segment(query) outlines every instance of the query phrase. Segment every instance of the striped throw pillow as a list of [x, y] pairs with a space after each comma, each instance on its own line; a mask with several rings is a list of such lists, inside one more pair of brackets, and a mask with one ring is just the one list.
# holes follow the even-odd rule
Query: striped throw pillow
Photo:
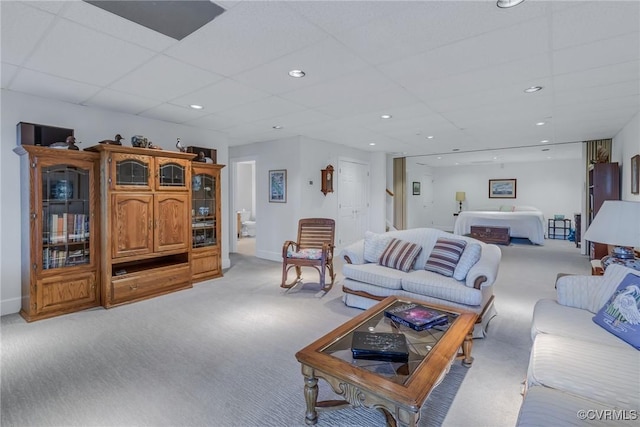
[[406, 272], [412, 268], [416, 258], [422, 249], [422, 247], [418, 245], [398, 239], [392, 237], [379, 259], [379, 265], [388, 267]]
[[426, 262], [424, 269], [438, 273], [448, 277], [452, 277], [454, 272], [467, 243], [466, 241], [453, 239], [439, 238], [436, 243], [429, 257]]

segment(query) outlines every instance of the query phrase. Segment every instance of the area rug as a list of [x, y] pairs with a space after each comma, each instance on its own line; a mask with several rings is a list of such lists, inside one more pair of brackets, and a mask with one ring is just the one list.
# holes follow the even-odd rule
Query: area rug
[[[438, 427], [442, 425], [453, 401], [469, 369], [462, 366], [460, 361], [455, 361], [442, 383], [435, 388], [427, 399], [420, 412], [419, 427]], [[358, 407], [360, 408], [347, 408], [335, 411], [319, 411], [317, 426], [361, 427], [366, 426], [385, 426], [385, 419], [381, 412], [375, 409]], [[340, 396], [330, 395], [325, 391], [331, 387], [321, 380], [318, 382], [320, 389], [320, 399], [340, 399]], [[300, 414], [302, 419], [305, 414]]]

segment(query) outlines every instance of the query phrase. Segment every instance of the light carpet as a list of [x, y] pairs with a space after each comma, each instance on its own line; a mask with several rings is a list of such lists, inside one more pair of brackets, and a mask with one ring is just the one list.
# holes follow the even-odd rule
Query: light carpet
[[[303, 378], [294, 355], [301, 348], [361, 312], [343, 305], [339, 283], [326, 295], [319, 294], [317, 284], [307, 283], [287, 292], [279, 289], [281, 264], [232, 253], [232, 265], [223, 278], [196, 284], [192, 289], [108, 310], [98, 308], [28, 324], [15, 314], [1, 317], [0, 422], [5, 426], [304, 426]], [[530, 346], [529, 329], [532, 306], [539, 297], [553, 297], [555, 276], [559, 272], [589, 274], [589, 261], [568, 241], [549, 241], [545, 246], [517, 245], [502, 247], [503, 261], [495, 288], [498, 316], [490, 324], [488, 338], [474, 341], [474, 365], [468, 370], [456, 363], [441, 385], [433, 391], [421, 413], [420, 426], [444, 425], [513, 426], [521, 402], [520, 387], [525, 375]], [[375, 410], [362, 408], [320, 413], [318, 426], [384, 426], [384, 418]], [[320, 397], [331, 395], [328, 385], [320, 381]], [[317, 280], [317, 274], [310, 269], [305, 275], [310, 282]]]

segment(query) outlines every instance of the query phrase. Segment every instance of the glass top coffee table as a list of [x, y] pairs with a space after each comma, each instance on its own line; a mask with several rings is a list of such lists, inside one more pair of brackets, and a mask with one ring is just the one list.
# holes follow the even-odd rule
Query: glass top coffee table
[[[461, 359], [464, 366], [470, 367], [473, 360], [471, 356], [473, 327], [478, 317], [476, 313], [453, 309], [406, 298], [390, 296], [296, 353], [296, 358], [301, 364], [305, 382], [305, 394], [306, 406], [305, 423], [316, 424], [319, 409], [338, 409], [350, 405], [355, 407], [362, 406], [381, 410], [389, 426], [401, 425], [416, 426], [420, 415], [420, 409], [429, 394], [442, 380], [455, 359]], [[405, 335], [409, 351], [408, 362], [396, 362], [356, 359], [352, 357], [351, 342], [354, 331], [401, 333]], [[417, 331], [392, 321], [384, 315], [385, 311], [408, 303], [417, 303], [448, 314], [448, 324], [421, 331]], [[325, 380], [337, 394], [345, 399], [318, 402], [318, 378]]]

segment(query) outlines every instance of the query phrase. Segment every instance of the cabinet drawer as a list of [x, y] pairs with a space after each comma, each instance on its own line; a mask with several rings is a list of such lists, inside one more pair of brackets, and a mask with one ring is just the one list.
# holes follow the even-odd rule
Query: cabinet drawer
[[177, 288], [190, 286], [190, 268], [188, 264], [177, 266], [173, 266], [143, 271], [121, 276], [112, 277], [112, 303], [119, 303], [165, 292], [173, 290]]

